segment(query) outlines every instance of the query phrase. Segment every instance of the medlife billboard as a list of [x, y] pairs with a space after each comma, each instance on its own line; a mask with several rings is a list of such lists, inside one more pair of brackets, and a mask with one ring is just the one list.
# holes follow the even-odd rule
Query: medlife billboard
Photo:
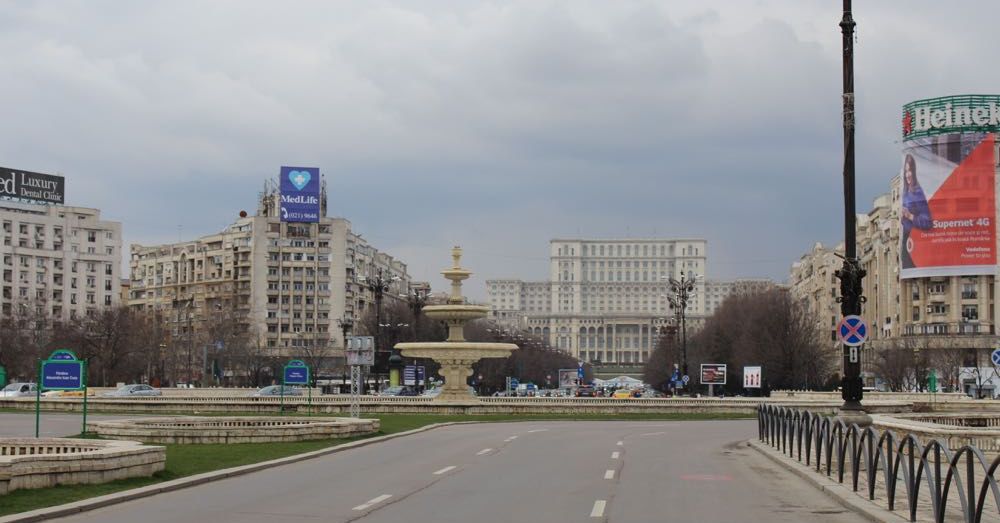
[[64, 204], [65, 186], [64, 177], [14, 169], [0, 166], [0, 197], [29, 201], [39, 203]]
[[320, 179], [319, 168], [311, 167], [294, 167], [282, 166], [280, 172], [280, 187], [281, 221], [286, 222], [293, 222], [314, 223], [319, 222], [321, 213], [320, 198]]
[[904, 106], [902, 119], [903, 151], [900, 179], [900, 277], [904, 279], [937, 276], [991, 275], [995, 273], [997, 260], [996, 213], [996, 136], [1000, 129], [1000, 95], [963, 95], [915, 101]]

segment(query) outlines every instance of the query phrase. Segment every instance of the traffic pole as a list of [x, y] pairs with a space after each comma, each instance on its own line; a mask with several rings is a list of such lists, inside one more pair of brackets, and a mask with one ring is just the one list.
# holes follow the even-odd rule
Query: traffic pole
[[87, 415], [88, 403], [87, 394], [88, 396], [87, 377], [88, 364], [85, 360], [82, 365], [83, 397], [82, 435], [86, 437], [87, 429]]
[[36, 393], [35, 416], [35, 438], [39, 438], [40, 430], [40, 395], [42, 382], [41, 378], [42, 370], [42, 363], [39, 359], [38, 366], [38, 371], [36, 379]]

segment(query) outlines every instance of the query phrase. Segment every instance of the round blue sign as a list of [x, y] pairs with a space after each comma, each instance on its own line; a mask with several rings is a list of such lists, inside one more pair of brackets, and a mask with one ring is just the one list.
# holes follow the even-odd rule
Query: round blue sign
[[991, 360], [995, 366], [1000, 366], [1000, 349], [995, 349], [991, 354]]
[[837, 335], [841, 342], [848, 346], [860, 346], [866, 342], [868, 331], [868, 326], [864, 319], [856, 315], [850, 315], [843, 318], [837, 327]]

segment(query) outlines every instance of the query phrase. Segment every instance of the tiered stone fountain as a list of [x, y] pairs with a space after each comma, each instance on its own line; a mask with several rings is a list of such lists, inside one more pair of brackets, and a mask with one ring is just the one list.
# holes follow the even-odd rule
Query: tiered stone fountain
[[436, 398], [435, 402], [452, 402], [463, 403], [478, 402], [477, 398], [470, 393], [466, 380], [472, 373], [472, 365], [483, 358], [505, 358], [518, 348], [517, 344], [468, 342], [464, 337], [464, 326], [469, 321], [487, 317], [490, 307], [467, 304], [461, 293], [462, 281], [469, 278], [472, 272], [460, 267], [461, 248], [456, 246], [452, 249], [453, 267], [442, 271], [442, 275], [451, 282], [451, 292], [446, 305], [431, 305], [423, 307], [424, 314], [430, 318], [446, 321], [449, 332], [448, 339], [443, 342], [424, 342], [402, 343], [394, 345], [405, 356], [413, 358], [429, 358], [441, 364], [440, 372], [445, 381], [442, 391]]

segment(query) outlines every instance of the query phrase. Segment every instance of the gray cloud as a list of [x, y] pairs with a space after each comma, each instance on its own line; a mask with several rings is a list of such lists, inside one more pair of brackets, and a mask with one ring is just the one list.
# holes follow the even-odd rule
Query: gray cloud
[[[841, 235], [840, 47], [839, 4], [818, 1], [704, 2], [617, 1], [613, 2], [258, 2], [235, 1], [134, 3], [83, 1], [7, 3], [0, 7], [0, 88], [6, 123], [0, 130], [0, 164], [67, 175], [70, 203], [102, 208], [108, 217], [124, 221], [128, 240], [150, 244], [198, 234], [221, 230], [241, 209], [254, 210], [257, 190], [282, 165], [320, 165], [330, 184], [330, 214], [345, 216], [372, 242], [409, 262], [416, 276], [444, 285], [435, 272], [448, 262], [447, 247], [458, 242], [467, 247], [469, 265], [481, 277], [546, 277], [547, 239], [558, 236], [704, 236], [710, 240], [710, 277], [757, 276], [786, 277], [788, 266], [816, 240], [833, 242]], [[856, 5], [859, 34], [857, 47], [859, 210], [885, 189], [898, 166], [899, 105], [916, 98], [968, 92], [995, 92], [1000, 74], [990, 66], [991, 3], [971, 1], [965, 10], [942, 10], [938, 2]], [[472, 295], [482, 295], [480, 280], [470, 283]]]

